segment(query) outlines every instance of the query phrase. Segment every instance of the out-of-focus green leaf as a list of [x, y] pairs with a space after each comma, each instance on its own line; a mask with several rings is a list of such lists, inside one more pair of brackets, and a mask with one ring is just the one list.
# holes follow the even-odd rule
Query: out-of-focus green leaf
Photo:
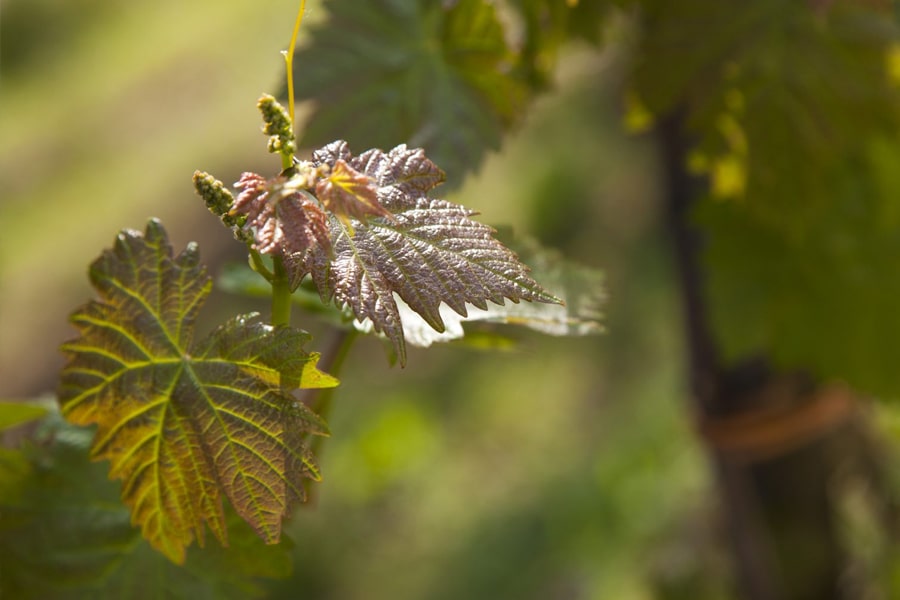
[[98, 425], [91, 456], [111, 461], [111, 477], [123, 479], [122, 496], [149, 542], [175, 562], [184, 562], [186, 548], [196, 536], [202, 545], [206, 524], [223, 544], [227, 541], [223, 496], [267, 543], [278, 542], [282, 521], [295, 499], [303, 498], [302, 478], [319, 478], [318, 468], [302, 437], [304, 433], [324, 434], [327, 430], [320, 418], [281, 389], [284, 384], [295, 387], [330, 387], [337, 381], [314, 368], [319, 355], [305, 353], [301, 347], [310, 336], [291, 328], [275, 328], [253, 321], [252, 315], [236, 317], [201, 341], [193, 341], [193, 323], [212, 285], [199, 261], [195, 244], [175, 258], [162, 225], [151, 220], [144, 234], [125, 230], [90, 268], [91, 281], [102, 297], [77, 310], [71, 317], [81, 336], [62, 346], [71, 359], [62, 372], [59, 397], [63, 413], [73, 424]]
[[862, 3], [841, 0], [814, 6], [801, 2], [763, 1], [647, 0], [644, 4], [643, 27], [633, 80], [642, 102], [656, 115], [678, 110], [696, 138], [692, 169], [710, 174], [714, 196], [743, 200], [744, 210], [753, 218], [795, 234], [804, 232], [808, 223], [818, 220], [821, 212], [830, 210], [831, 182], [822, 176], [866, 152], [870, 137], [900, 126], [900, 91], [887, 69], [889, 52], [900, 39], [900, 30], [892, 14]]
[[0, 430], [39, 419], [46, 415], [47, 409], [39, 404], [24, 402], [0, 401]]
[[489, 319], [523, 325], [550, 335], [565, 336], [576, 336], [602, 333], [604, 329], [602, 323], [603, 313], [602, 308], [606, 300], [606, 293], [603, 273], [599, 270], [569, 261], [559, 252], [543, 247], [535, 240], [522, 238], [511, 240], [508, 245], [530, 269], [533, 277], [555, 293], [566, 304], [562, 305], [546, 305], [547, 311], [542, 310], [545, 305], [526, 305], [510, 306], [505, 318]]
[[816, 4], [761, 0], [756, 2], [695, 0], [676, 2], [646, 0], [634, 81], [643, 103], [656, 115], [674, 112], [686, 123], [693, 150], [686, 168], [708, 176], [711, 197], [702, 201], [697, 215], [709, 241], [704, 247], [710, 301], [708, 306], [720, 346], [730, 359], [759, 353], [786, 367], [807, 369], [825, 377], [840, 377], [867, 391], [895, 395], [900, 389], [893, 344], [900, 336], [900, 321], [892, 316], [900, 293], [900, 231], [897, 219], [896, 165], [900, 164], [900, 144], [892, 137], [900, 128], [900, 86], [889, 68], [900, 38], [895, 16], [876, 4], [840, 0]]
[[231, 510], [225, 515], [230, 534], [230, 547], [190, 548], [184, 566], [176, 566], [144, 542], [130, 522], [129, 511], [119, 500], [119, 485], [107, 479], [105, 466], [90, 461], [88, 450], [94, 431], [69, 425], [53, 414], [40, 428], [35, 441], [19, 451], [5, 450], [0, 454], [0, 597], [27, 600], [53, 600], [82, 599], [103, 600], [168, 598], [189, 600], [258, 598], [264, 593], [260, 578], [283, 578], [291, 573], [291, 544], [266, 545], [244, 521]]
[[[821, 175], [832, 188], [829, 210], [805, 224], [807, 235], [795, 236], [766, 220], [753, 218], [740, 204], [708, 200], [699, 205], [698, 218], [709, 236], [705, 258], [709, 278], [710, 308], [713, 323], [723, 349], [732, 358], [761, 352], [783, 365], [811, 370], [825, 377], [844, 379], [862, 390], [892, 397], [900, 391], [900, 373], [896, 366], [895, 342], [900, 338], [900, 320], [894, 316], [900, 292], [900, 223], [887, 220], [879, 207], [879, 192], [871, 182], [878, 177], [859, 163], [846, 166], [856, 174], [837, 171]], [[894, 144], [892, 170], [900, 163], [900, 144]]]
[[298, 90], [298, 100], [313, 99], [316, 106], [299, 140], [306, 146], [321, 146], [337, 138], [347, 139], [352, 146], [389, 148], [401, 143], [424, 147], [431, 158], [448, 171], [452, 185], [459, 182], [465, 173], [478, 166], [487, 150], [498, 148], [503, 129], [517, 119], [530, 91], [523, 78], [516, 75], [517, 56], [508, 46], [494, 3], [483, 0], [460, 0], [450, 3], [427, 0], [392, 1], [388, 0], [334, 0], [324, 5], [329, 17], [311, 31], [309, 43], [299, 50], [294, 61], [294, 77]]
[[560, 49], [564, 43], [572, 39], [582, 39], [594, 44], [599, 44], [602, 37], [602, 25], [610, 11], [611, 2], [604, 0], [594, 0], [575, 2], [569, 2], [556, 0], [511, 0], [509, 4], [522, 23], [522, 38], [519, 43], [520, 53], [519, 69], [527, 75], [527, 79], [534, 89], [545, 89], [551, 84]]

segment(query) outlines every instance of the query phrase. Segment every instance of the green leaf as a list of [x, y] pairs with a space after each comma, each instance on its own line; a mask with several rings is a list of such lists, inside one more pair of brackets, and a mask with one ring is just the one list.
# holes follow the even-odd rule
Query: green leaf
[[[708, 200], [699, 205], [698, 218], [709, 234], [705, 255], [711, 315], [717, 337], [728, 359], [763, 353], [782, 367], [806, 369], [826, 379], [843, 379], [864, 392], [893, 397], [900, 393], [900, 374], [896, 367], [896, 340], [900, 338], [900, 320], [894, 317], [900, 289], [900, 223], [890, 223], [877, 208], [877, 193], [870, 184], [872, 178], [859, 173], [859, 164], [848, 167], [855, 175], [835, 171], [822, 176], [832, 187], [830, 211], [805, 224], [807, 236], [792, 235], [765, 220], [751, 218], [740, 204]], [[893, 171], [900, 160], [900, 143], [894, 150]]]
[[485, 0], [459, 0], [453, 3], [418, 0], [399, 2], [388, 0], [335, 0], [324, 5], [329, 18], [311, 30], [309, 43], [298, 51], [294, 61], [294, 79], [298, 84], [298, 100], [311, 99], [316, 104], [300, 140], [305, 146], [320, 146], [340, 137], [357, 147], [392, 147], [402, 142], [424, 147], [429, 155], [452, 174], [451, 184], [458, 183], [466, 172], [478, 166], [487, 150], [497, 148], [504, 128], [513, 123], [531, 92], [523, 76], [515, 68], [518, 57], [508, 46], [493, 3]]
[[693, 150], [688, 167], [709, 177], [711, 197], [701, 200], [697, 214], [707, 239], [704, 249], [710, 312], [718, 344], [729, 360], [761, 355], [785, 368], [803, 369], [826, 379], [841, 378], [864, 391], [894, 397], [900, 390], [894, 343], [900, 335], [900, 321], [892, 317], [900, 290], [897, 165], [900, 161], [896, 133], [900, 128], [900, 87], [889, 62], [896, 59], [900, 32], [895, 15], [886, 4], [839, 0], [817, 4], [762, 0], [754, 2], [679, 1], [652, 0], [644, 3], [644, 32], [637, 59], [635, 81], [642, 102], [656, 114], [673, 114], [688, 127]]
[[61, 376], [59, 399], [64, 416], [75, 424], [98, 425], [91, 456], [111, 461], [110, 477], [123, 479], [122, 497], [148, 541], [176, 563], [185, 561], [185, 549], [196, 537], [202, 545], [206, 525], [223, 544], [227, 541], [223, 496], [268, 544], [278, 542], [282, 520], [295, 500], [303, 498], [302, 478], [319, 479], [318, 468], [302, 438], [305, 433], [326, 434], [324, 422], [282, 389], [281, 385], [308, 387], [333, 387], [337, 381], [314, 368], [318, 355], [304, 353], [301, 347], [310, 337], [299, 330], [272, 327], [253, 321], [253, 315], [236, 317], [200, 341], [193, 341], [195, 320], [212, 284], [199, 262], [195, 244], [175, 257], [160, 222], [150, 221], [144, 234], [127, 230], [91, 266], [89, 277], [101, 296], [74, 313], [71, 318], [81, 335], [63, 346], [70, 359]]
[[39, 419], [46, 415], [47, 411], [46, 407], [33, 403], [5, 401], [0, 401], [0, 431], [18, 425]]
[[900, 29], [890, 11], [880, 11], [862, 3], [838, 0], [813, 7], [807, 3], [770, 0], [747, 2], [696, 0], [644, 2], [644, 28], [633, 81], [644, 104], [655, 114], [681, 113], [695, 139], [693, 170], [709, 174], [713, 196], [743, 200], [748, 216], [772, 227], [780, 227], [790, 234], [806, 234], [807, 225], [821, 218], [830, 208], [831, 187], [823, 175], [864, 154], [871, 136], [900, 127], [900, 90], [887, 71], [888, 52], [900, 39]]
[[107, 478], [104, 466], [90, 461], [87, 453], [94, 431], [69, 425], [55, 414], [42, 423], [34, 442], [19, 450], [2, 450], [0, 459], [0, 597], [26, 600], [51, 598], [57, 600], [90, 598], [96, 600], [169, 598], [191, 600], [203, 598], [235, 599], [262, 597], [264, 590], [258, 578], [284, 578], [291, 572], [290, 544], [267, 546], [231, 509], [225, 513], [230, 535], [230, 547], [190, 548], [184, 566], [176, 566], [149, 546], [130, 523], [129, 510], [118, 500], [120, 486]]

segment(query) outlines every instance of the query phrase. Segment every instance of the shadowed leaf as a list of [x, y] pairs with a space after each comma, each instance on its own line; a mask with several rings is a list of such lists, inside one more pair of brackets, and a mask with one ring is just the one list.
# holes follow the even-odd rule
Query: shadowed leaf
[[24, 600], [80, 600], [159, 599], [196, 600], [200, 598], [235, 600], [262, 597], [265, 591], [260, 578], [284, 578], [291, 572], [291, 543], [268, 546], [231, 510], [226, 510], [231, 548], [212, 545], [206, 548], [190, 547], [184, 566], [174, 565], [145, 542], [130, 523], [129, 511], [118, 499], [120, 485], [107, 479], [105, 466], [89, 461], [88, 450], [94, 431], [64, 423], [56, 412], [42, 422], [32, 441], [19, 450], [0, 450], [0, 597]]
[[149, 542], [175, 562], [184, 562], [186, 547], [196, 538], [202, 543], [206, 524], [223, 544], [226, 540], [223, 496], [268, 544], [279, 540], [282, 519], [294, 501], [303, 497], [302, 478], [318, 479], [318, 469], [308, 449], [300, 441], [303, 433], [326, 434], [325, 424], [281, 389], [281, 382], [300, 387], [329, 387], [337, 381], [314, 368], [318, 356], [300, 350], [310, 336], [295, 329], [272, 327], [253, 321], [253, 315], [236, 317], [200, 341], [194, 341], [194, 321], [212, 286], [193, 244], [175, 258], [161, 223], [151, 220], [144, 234], [125, 230], [91, 267], [89, 277], [101, 296], [75, 312], [71, 318], [81, 335], [62, 347], [70, 359], [62, 374], [59, 399], [64, 416], [74, 424], [98, 425], [91, 456], [111, 461], [110, 477], [123, 479], [122, 496]]
[[357, 147], [391, 147], [403, 141], [421, 146], [452, 174], [454, 184], [466, 173], [479, 165], [487, 149], [498, 149], [504, 128], [513, 123], [531, 92], [523, 75], [516, 68], [517, 54], [509, 47], [494, 4], [483, 0], [460, 0], [451, 3], [428, 0], [360, 2], [337, 0], [327, 3], [328, 19], [311, 30], [309, 45], [297, 51], [294, 78], [300, 85], [298, 100], [313, 99], [316, 107], [302, 134], [301, 143], [317, 147], [341, 135]]

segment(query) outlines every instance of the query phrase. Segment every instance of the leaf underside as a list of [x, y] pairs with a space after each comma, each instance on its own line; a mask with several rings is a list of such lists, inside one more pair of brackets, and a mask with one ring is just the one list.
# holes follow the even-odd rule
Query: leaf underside
[[279, 541], [282, 519], [295, 501], [303, 498], [302, 478], [319, 479], [317, 464], [300, 438], [305, 434], [326, 434], [325, 425], [317, 416], [280, 389], [280, 381], [302, 387], [329, 387], [337, 381], [314, 368], [318, 356], [300, 350], [309, 335], [291, 328], [274, 328], [253, 320], [253, 315], [237, 316], [198, 342], [193, 339], [195, 319], [211, 288], [211, 280], [199, 263], [195, 244], [174, 258], [163, 225], [152, 219], [143, 234], [125, 230], [90, 268], [90, 279], [101, 296], [73, 313], [71, 320], [81, 335], [61, 347], [70, 358], [62, 374], [58, 398], [64, 415], [72, 423], [98, 426], [92, 446], [92, 458], [111, 461], [110, 477], [123, 480], [122, 497], [147, 540], [176, 563], [184, 562], [186, 548], [196, 537], [202, 545], [206, 523], [220, 543], [227, 544], [223, 496], [268, 544]]
[[[428, 347], [437, 342], [447, 342], [460, 339], [474, 332], [463, 329], [463, 324], [479, 322], [500, 323], [525, 327], [553, 336], [580, 336], [600, 334], [604, 331], [602, 310], [606, 299], [603, 272], [565, 260], [559, 253], [542, 247], [532, 239], [510, 239], [502, 237], [532, 269], [534, 276], [557, 294], [566, 304], [553, 304], [524, 302], [499, 305], [491, 304], [484, 310], [468, 305], [468, 315], [463, 317], [442, 305], [440, 309], [446, 330], [438, 333], [401, 301], [398, 304], [406, 342], [414, 346]], [[355, 321], [352, 326], [364, 332], [372, 331], [372, 324], [368, 321], [363, 322]], [[499, 339], [497, 335], [482, 336], [480, 340]]]
[[334, 300], [338, 306], [348, 306], [359, 320], [369, 319], [376, 330], [385, 334], [393, 343], [401, 363], [405, 364], [405, 342], [395, 294], [437, 331], [445, 331], [439, 308], [443, 302], [460, 315], [467, 315], [467, 303], [486, 310], [488, 301], [502, 305], [505, 299], [557, 303], [561, 302], [534, 281], [516, 255], [493, 237], [494, 229], [470, 219], [474, 212], [456, 204], [426, 196], [429, 191], [444, 180], [443, 173], [421, 151], [400, 145], [388, 152], [370, 150], [353, 157], [346, 142], [338, 141], [314, 152], [314, 163], [331, 166], [342, 160], [374, 181], [379, 204], [390, 212], [391, 218], [376, 217], [347, 224], [345, 218], [328, 213], [331, 249], [316, 245], [288, 261], [294, 288], [309, 273], [324, 301]]

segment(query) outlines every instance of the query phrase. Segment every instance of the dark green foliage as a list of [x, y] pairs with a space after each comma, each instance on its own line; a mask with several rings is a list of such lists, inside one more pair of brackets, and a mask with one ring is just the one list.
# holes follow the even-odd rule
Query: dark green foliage
[[[822, 377], [845, 379], [870, 392], [891, 396], [900, 392], [900, 373], [896, 365], [895, 340], [900, 339], [900, 320], [894, 316], [900, 292], [900, 225], [886, 217], [878, 205], [879, 191], [858, 177], [859, 165], [852, 174], [843, 169], [822, 176], [833, 184], [828, 209], [806, 223], [804, 235], [791, 235], [778, 226], [747, 217], [744, 205], [708, 200], [701, 208], [698, 221], [710, 232], [706, 262], [710, 270], [710, 295], [712, 316], [724, 350], [732, 359], [753, 351], [768, 354], [781, 364], [803, 367]], [[894, 148], [894, 155], [900, 160], [900, 148]]]
[[310, 41], [295, 57], [294, 66], [298, 101], [312, 98], [317, 106], [299, 138], [304, 146], [321, 146], [340, 136], [356, 148], [390, 148], [402, 143], [424, 147], [429, 156], [450, 175], [450, 185], [459, 183], [466, 172], [478, 167], [487, 151], [499, 147], [504, 129], [517, 120], [532, 89], [517, 66], [518, 56], [507, 44], [494, 5], [483, 0], [462, 0], [448, 4], [429, 0], [360, 2], [352, 0], [338, 0], [327, 3], [328, 21], [311, 30]]
[[0, 597], [25, 600], [132, 599], [174, 598], [187, 600], [260, 598], [262, 591], [259, 578], [281, 578], [291, 573], [290, 544], [268, 546], [231, 510], [226, 518], [230, 532], [231, 547], [223, 548], [214, 543], [206, 548], [192, 548], [181, 568], [150, 547], [130, 521], [129, 510], [119, 501], [120, 485], [107, 479], [107, 465], [89, 461], [88, 450], [94, 431], [67, 425], [55, 413], [42, 424], [34, 440], [22, 451], [4, 450], [0, 454]]
[[900, 393], [900, 377], [890, 357], [900, 326], [891, 307], [898, 297], [900, 223], [895, 219], [898, 188], [892, 180], [900, 150], [894, 133], [900, 128], [900, 89], [891, 65], [900, 36], [892, 14], [851, 2], [823, 3], [821, 7], [775, 0], [756, 2], [715, 2], [692, 0], [685, 2], [647, 1], [633, 82], [645, 104], [660, 117], [675, 110], [683, 114], [693, 136], [695, 172], [709, 174], [711, 193], [699, 206], [698, 216], [709, 241], [705, 251], [712, 316], [719, 341], [729, 358], [762, 352], [786, 366], [807, 368], [824, 377], [841, 377], [866, 390], [891, 395]]

